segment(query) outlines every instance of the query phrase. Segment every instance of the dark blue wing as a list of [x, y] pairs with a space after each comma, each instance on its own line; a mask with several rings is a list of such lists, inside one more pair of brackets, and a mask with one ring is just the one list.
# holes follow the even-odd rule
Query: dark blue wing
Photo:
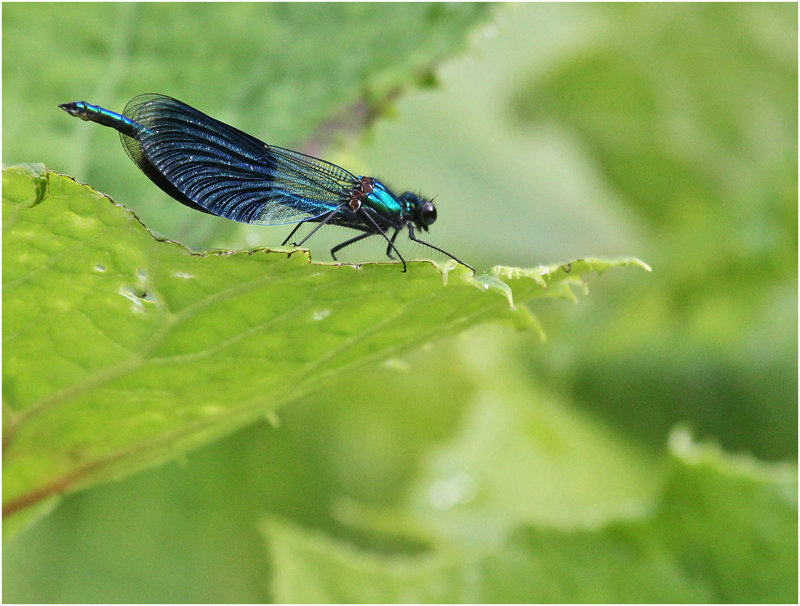
[[288, 223], [325, 214], [347, 200], [359, 183], [355, 176], [338, 166], [298, 152], [271, 146], [235, 128], [218, 121], [175, 99], [162, 95], [148, 94], [134, 97], [122, 113], [142, 127], [135, 138], [121, 133], [122, 143], [131, 159], [163, 189], [172, 195], [177, 191], [181, 194], [178, 199], [212, 214], [247, 223], [262, 224]]

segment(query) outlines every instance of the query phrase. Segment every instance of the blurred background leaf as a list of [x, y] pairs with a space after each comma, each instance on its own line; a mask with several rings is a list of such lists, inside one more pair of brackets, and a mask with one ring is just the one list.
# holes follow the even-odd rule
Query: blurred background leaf
[[[533, 74], [512, 99], [515, 117], [531, 129], [551, 120], [568, 126], [602, 173], [604, 180], [635, 213], [648, 241], [646, 257], [658, 268], [655, 285], [636, 298], [627, 286], [615, 291], [614, 316], [586, 336], [574, 382], [577, 398], [602, 407], [642, 435], [661, 438], [677, 420], [690, 419], [700, 434], [718, 437], [732, 450], [747, 449], [769, 458], [796, 457], [797, 345], [796, 296], [797, 254], [797, 73], [796, 24], [791, 21], [792, 8], [708, 5], [676, 10], [666, 6], [618, 5], [607, 13], [627, 35], [605, 38], [539, 77]], [[608, 339], [609, 333], [637, 334], [632, 340]], [[620, 315], [624, 298], [634, 305]], [[644, 406], [651, 414], [636, 414]]]
[[[73, 7], [44, 3], [36, 7], [18, 7], [3, 14], [4, 91], [3, 103], [16, 112], [4, 118], [3, 146], [6, 165], [39, 160], [54, 170], [75, 176], [116, 199], [127, 201], [146, 225], [190, 246], [204, 246], [221, 239], [236, 239], [237, 224], [191, 211], [166, 200], [121, 153], [117, 133], [70, 119], [54, 106], [67, 101], [86, 100], [120, 112], [132, 97], [145, 92], [160, 92], [181, 100], [276, 145], [322, 154], [321, 141], [357, 131], [402, 89], [429, 82], [433, 67], [443, 58], [465, 48], [466, 30], [487, 17], [491, 8], [482, 4], [398, 4], [382, 9], [359, 3], [243, 4], [227, 8], [214, 4], [86, 4]], [[286, 232], [284, 227], [249, 230], [262, 242]], [[31, 72], [47, 83], [46, 92], [36, 88]], [[48, 132], [48, 137], [30, 137], [33, 129]], [[37, 24], [32, 37], [30, 23]]]
[[[379, 554], [436, 555], [444, 541], [454, 548], [514, 544], [519, 565], [505, 584], [524, 578], [533, 552], [560, 572], [565, 541], [553, 532], [604, 530], [676, 498], [692, 516], [711, 499], [665, 459], [667, 435], [679, 421], [727, 449], [790, 463], [787, 493], [796, 492], [797, 410], [797, 6], [789, 4], [593, 5], [534, 4], [505, 5], [9, 5], [3, 9], [3, 162], [39, 162], [88, 182], [130, 206], [150, 226], [193, 247], [275, 245], [285, 237], [285, 227], [248, 230], [191, 212], [165, 199], [126, 158], [112, 132], [64, 116], [57, 103], [83, 99], [120, 110], [134, 94], [155, 91], [175, 96], [270, 142], [317, 153], [356, 172], [377, 175], [395, 186], [438, 196], [434, 242], [482, 268], [498, 263], [526, 266], [589, 255], [635, 255], [650, 262], [654, 273], [609, 274], [578, 307], [545, 301], [536, 311], [549, 333], [543, 345], [536, 334], [483, 327], [387, 362], [384, 368], [339, 382], [284, 409], [279, 428], [258, 424], [168, 465], [73, 496], [33, 528], [4, 546], [5, 601], [261, 601], [287, 598], [293, 572], [275, 567], [258, 532], [265, 519], [285, 521], [324, 548], [331, 540], [345, 543], [350, 565]], [[701, 541], [711, 551], [701, 570], [688, 549], [681, 565], [700, 577], [694, 588], [718, 581], [720, 565], [740, 572], [725, 590], [685, 594], [699, 600], [755, 601], [766, 578], [781, 592], [761, 599], [796, 602], [796, 503], [759, 509], [758, 491], [725, 491], [747, 530], [733, 550], [726, 525], [712, 525]], [[579, 583], [566, 575], [554, 600], [580, 600]], [[380, 257], [381, 249], [366, 243], [349, 252], [348, 261]], [[613, 600], [646, 600], [657, 588], [643, 584], [640, 592], [604, 596]], [[333, 231], [311, 245], [316, 259], [342, 234]], [[594, 555], [630, 567], [632, 561], [613, 549]], [[641, 553], [657, 562], [657, 539], [649, 536]], [[755, 466], [756, 480], [770, 483], [769, 466]], [[758, 557], [769, 544], [781, 566]], [[361, 124], [373, 122], [367, 138], [353, 139]]]
[[[714, 447], [694, 445], [685, 429], [673, 432], [671, 459], [663, 496], [656, 501], [651, 511], [634, 513], [602, 528], [571, 530], [522, 525], [502, 540], [488, 546], [475, 541], [455, 547], [441, 544], [423, 554], [360, 549], [350, 544], [318, 535], [284, 520], [267, 520], [263, 528], [276, 569], [273, 590], [278, 601], [289, 603], [337, 602], [342, 603], [432, 603], [450, 601], [470, 603], [577, 603], [632, 602], [643, 600], [648, 603], [733, 602], [744, 599], [754, 602], [782, 602], [792, 595], [797, 563], [796, 549], [781, 537], [782, 529], [793, 524], [797, 507], [795, 470], [789, 466], [767, 466], [749, 459], [725, 457]], [[749, 555], [758, 550], [760, 562], [754, 569]], [[726, 549], [719, 549], [719, 539], [727, 536]]]

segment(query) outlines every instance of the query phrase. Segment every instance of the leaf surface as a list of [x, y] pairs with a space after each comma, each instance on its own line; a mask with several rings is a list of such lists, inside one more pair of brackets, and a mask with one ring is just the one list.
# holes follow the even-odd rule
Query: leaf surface
[[573, 286], [585, 286], [580, 275], [619, 266], [646, 266], [636, 259], [588, 260], [531, 269], [497, 267], [477, 277], [463, 267], [411, 261], [407, 274], [394, 262], [358, 266], [311, 262], [308, 252], [261, 249], [251, 251], [196, 253], [174, 242], [156, 240], [131, 212], [86, 186], [37, 166], [20, 166], [4, 170], [4, 515], [13, 514], [56, 495], [171, 458], [229, 432], [342, 375], [357, 377], [360, 370], [424, 343], [480, 323], [503, 319], [536, 326], [535, 320], [521, 303], [544, 297], [571, 297]]

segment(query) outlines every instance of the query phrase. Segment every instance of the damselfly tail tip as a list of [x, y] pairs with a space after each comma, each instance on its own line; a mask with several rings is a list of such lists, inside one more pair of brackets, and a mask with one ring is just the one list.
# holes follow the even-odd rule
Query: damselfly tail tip
[[76, 116], [79, 114], [78, 102], [70, 102], [68, 103], [59, 104], [59, 107], [71, 115]]

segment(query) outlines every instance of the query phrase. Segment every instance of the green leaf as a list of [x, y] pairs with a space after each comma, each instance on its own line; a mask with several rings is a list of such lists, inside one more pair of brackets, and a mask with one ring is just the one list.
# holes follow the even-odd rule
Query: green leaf
[[174, 242], [156, 240], [132, 213], [85, 185], [30, 165], [5, 169], [3, 178], [4, 248], [4, 432], [3, 483], [4, 515], [8, 516], [60, 495], [176, 456], [246, 424], [342, 375], [358, 376], [360, 370], [427, 342], [481, 323], [504, 319], [530, 326], [537, 324], [523, 303], [544, 297], [573, 297], [573, 287], [584, 287], [583, 274], [629, 265], [648, 267], [636, 259], [587, 260], [530, 269], [496, 267], [479, 277], [452, 262], [442, 267], [428, 261], [410, 262], [406, 275], [397, 263], [350, 265], [311, 262], [307, 251], [268, 250], [195, 253]]
[[423, 553], [412, 555], [365, 549], [273, 517], [262, 526], [274, 564], [272, 588], [276, 603], [440, 602], [495, 603], [606, 602], [797, 602], [797, 499], [796, 468], [788, 465], [766, 465], [751, 459], [729, 457], [713, 447], [693, 444], [684, 430], [673, 433], [670, 469], [664, 490], [647, 513], [626, 516], [594, 528], [567, 530], [530, 524], [511, 529], [500, 543], [489, 546], [468, 542], [433, 541]]

